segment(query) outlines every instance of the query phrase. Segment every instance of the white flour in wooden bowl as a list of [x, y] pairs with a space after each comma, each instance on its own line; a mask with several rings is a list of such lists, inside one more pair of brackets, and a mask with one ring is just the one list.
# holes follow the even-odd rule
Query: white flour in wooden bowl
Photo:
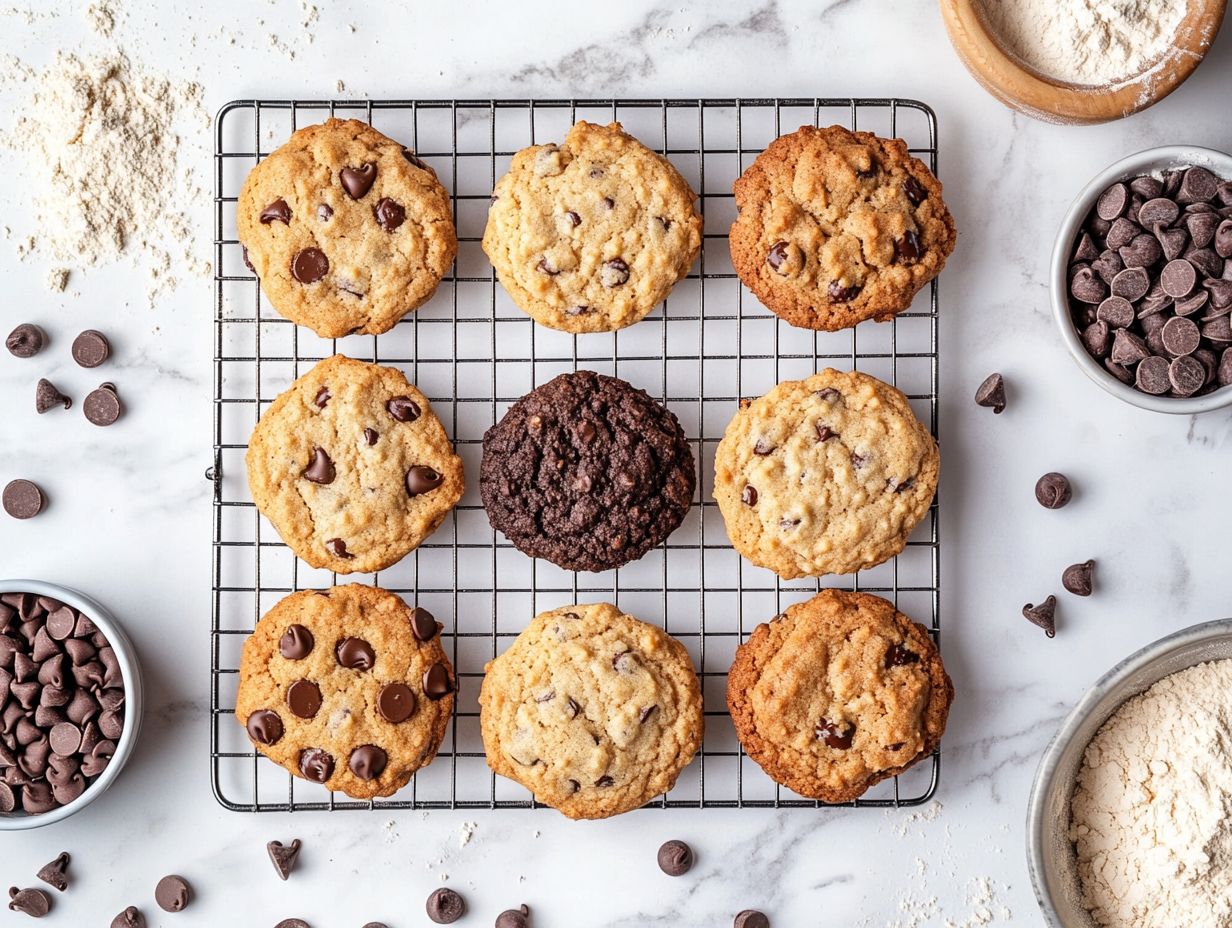
[[1105, 86], [1138, 77], [1171, 50], [1176, 32], [1187, 11], [1188, 0], [981, 0], [981, 11], [1005, 48], [1033, 69], [1053, 79], [1077, 84]]
[[1071, 807], [1070, 839], [1075, 843], [1084, 904], [1098, 925], [1121, 928], [1225, 928], [1232, 923], [1232, 660], [1219, 660], [1174, 673], [1122, 705], [1101, 728], [1086, 749]]

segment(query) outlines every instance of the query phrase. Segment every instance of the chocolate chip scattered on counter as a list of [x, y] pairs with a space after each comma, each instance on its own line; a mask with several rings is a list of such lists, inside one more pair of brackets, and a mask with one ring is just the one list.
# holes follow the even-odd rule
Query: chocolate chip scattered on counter
[[364, 925], [363, 928], [389, 928], [385, 923], [375, 922], [369, 922]]
[[1040, 505], [1048, 509], [1060, 509], [1069, 503], [1072, 497], [1072, 488], [1068, 479], [1062, 474], [1055, 472], [1049, 472], [1041, 477], [1037, 482], [1035, 489], [1035, 496]]
[[155, 899], [160, 908], [167, 912], [180, 912], [190, 904], [192, 893], [190, 885], [182, 876], [172, 874], [164, 877], [157, 884], [155, 890]]
[[111, 928], [145, 928], [145, 920], [140, 910], [133, 906], [128, 906], [113, 919], [111, 923]]
[[980, 385], [975, 394], [975, 401], [979, 406], [992, 408], [995, 414], [1000, 414], [1006, 407], [1006, 396], [1003, 376], [999, 373], [992, 373]]
[[464, 898], [456, 891], [447, 887], [437, 889], [430, 894], [426, 902], [426, 912], [431, 921], [437, 924], [452, 924], [461, 918], [465, 913], [466, 907]]
[[115, 423], [122, 416], [123, 408], [114, 384], [105, 383], [87, 395], [83, 403], [83, 412], [87, 420], [97, 426], [105, 427]]
[[10, 887], [9, 891], [10, 901], [7, 906], [10, 910], [36, 918], [41, 918], [49, 913], [51, 906], [50, 897], [40, 889], [20, 889], [16, 887]]
[[311, 928], [311, 926], [304, 920], [296, 918], [291, 918], [280, 921], [274, 928]]
[[736, 915], [733, 924], [733, 928], [769, 928], [770, 923], [768, 917], [762, 912], [755, 910], [744, 910]]
[[74, 360], [79, 366], [86, 368], [93, 368], [97, 367], [106, 361], [110, 354], [110, 346], [108, 340], [102, 333], [95, 330], [85, 330], [78, 335], [72, 344], [71, 353]]
[[669, 840], [660, 847], [657, 854], [657, 861], [660, 868], [665, 874], [675, 877], [682, 876], [692, 868], [694, 861], [693, 851], [687, 843], [679, 840]]
[[286, 881], [291, 873], [295, 868], [302, 845], [301, 839], [295, 838], [287, 846], [276, 840], [268, 842], [266, 846], [270, 859], [280, 879]]
[[0, 498], [4, 511], [13, 518], [23, 520], [32, 518], [40, 513], [45, 504], [45, 498], [37, 484], [25, 479], [15, 479], [6, 485]]
[[1093, 572], [1095, 564], [1094, 560], [1087, 561], [1071, 565], [1063, 571], [1062, 584], [1067, 591], [1077, 596], [1090, 596], [1093, 590]]
[[42, 414], [58, 406], [62, 406], [66, 410], [70, 408], [72, 404], [71, 398], [63, 394], [48, 380], [44, 378], [39, 380], [36, 386], [35, 404], [37, 413]]
[[50, 885], [60, 892], [64, 892], [67, 887], [67, 869], [71, 859], [69, 852], [61, 852], [55, 859], [42, 867], [37, 874], [37, 878]]
[[1037, 605], [1029, 603], [1024, 606], [1022, 612], [1024, 617], [1033, 624], [1043, 629], [1049, 638], [1056, 637], [1055, 620], [1056, 598], [1050, 594], [1041, 604]]
[[530, 910], [526, 904], [522, 904], [518, 909], [507, 910], [498, 915], [495, 924], [495, 928], [530, 928]]
[[40, 352], [46, 343], [46, 336], [41, 328], [31, 323], [23, 323], [14, 328], [5, 340], [6, 347], [11, 354], [18, 358], [26, 359], [34, 356]]

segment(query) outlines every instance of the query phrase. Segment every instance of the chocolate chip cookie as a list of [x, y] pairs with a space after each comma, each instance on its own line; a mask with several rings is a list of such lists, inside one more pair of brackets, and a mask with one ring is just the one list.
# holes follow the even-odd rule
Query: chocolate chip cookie
[[539, 614], [504, 653], [488, 664], [480, 695], [482, 736], [490, 768], [528, 787], [537, 800], [575, 819], [605, 818], [639, 807], [672, 787], [697, 750], [704, 730], [699, 680], [685, 647], [660, 629], [623, 614], [614, 605], [603, 603], [564, 607]]
[[806, 797], [832, 802], [850, 802], [880, 780], [896, 775], [936, 750], [944, 732], [954, 689], [929, 633], [878, 596], [827, 589], [756, 629], [738, 649], [728, 677], [727, 704], [744, 750], [777, 782]]
[[431, 297], [456, 255], [457, 243], [449, 197], [430, 167], [406, 148], [361, 121], [332, 119], [302, 129], [250, 171], [235, 205], [239, 239], [269, 301], [280, 314], [328, 339], [356, 333], [381, 334]]
[[384, 798], [406, 785], [414, 772], [432, 761], [442, 741], [454, 707], [455, 680], [440, 642], [440, 625], [425, 609], [408, 607], [398, 596], [378, 588], [355, 584], [293, 593], [276, 604], [259, 622], [243, 647], [235, 715], [257, 750], [293, 774], [358, 799]]
[[425, 396], [407, 381], [400, 371], [335, 355], [318, 363], [278, 397], [260, 419], [250, 439], [247, 457], [249, 485], [255, 503], [295, 554], [315, 568], [327, 568], [338, 573], [371, 572], [390, 566], [424, 541], [438, 527], [463, 494], [463, 466]]
[[937, 444], [899, 390], [866, 374], [827, 369], [803, 381], [784, 381], [758, 400], [743, 400], [716, 451], [714, 495], [725, 520], [728, 536], [738, 552], [756, 565], [769, 568], [783, 578], [849, 573], [881, 563], [902, 551], [911, 532], [927, 513], [937, 488], [940, 462]]
[[696, 195], [669, 161], [624, 132], [618, 122], [604, 127], [583, 121], [573, 126], [562, 143], [529, 147], [515, 154], [509, 172], [496, 184], [482, 246], [514, 302], [538, 322], [555, 329], [576, 333], [616, 330], [641, 320], [683, 278], [700, 251], [702, 221], [694, 206]]
[[602, 571], [635, 561], [677, 529], [687, 512], [695, 489], [695, 469], [691, 449], [676, 416], [641, 390], [620, 379], [583, 370], [559, 376], [520, 399], [484, 436], [480, 490], [490, 523], [525, 554], [546, 559], [567, 570]]
[[916, 293], [941, 271], [956, 242], [955, 224], [941, 196], [942, 185], [922, 162], [911, 156], [905, 142], [834, 126], [826, 128], [804, 127], [775, 141], [746, 169], [733, 187], [739, 213], [730, 230], [730, 254], [739, 277], [761, 302], [793, 326], [834, 331], [870, 318], [885, 322], [910, 306]]

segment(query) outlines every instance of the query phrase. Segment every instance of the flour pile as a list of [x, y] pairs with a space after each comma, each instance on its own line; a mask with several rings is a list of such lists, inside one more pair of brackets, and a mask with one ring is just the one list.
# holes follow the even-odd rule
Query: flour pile
[[1076, 846], [1084, 902], [1098, 924], [1112, 928], [1223, 928], [1232, 922], [1232, 659], [1199, 665], [1171, 675], [1120, 707], [1099, 731], [1086, 750], [1073, 801], [1070, 835]]

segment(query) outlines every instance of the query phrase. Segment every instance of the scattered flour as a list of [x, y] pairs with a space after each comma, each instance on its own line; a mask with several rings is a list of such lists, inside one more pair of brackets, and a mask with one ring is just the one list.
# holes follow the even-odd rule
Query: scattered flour
[[1059, 80], [1085, 85], [1110, 85], [1142, 74], [1171, 48], [1175, 34], [1187, 10], [1188, 0], [982, 0], [980, 9], [1007, 49], [1037, 71]]
[[465, 847], [471, 840], [478, 828], [478, 824], [474, 822], [464, 822], [459, 826], [458, 835], [459, 847]]
[[116, 14], [110, 0], [95, 0], [86, 9], [87, 20], [95, 33], [104, 38], [112, 37], [116, 22]]
[[1122, 705], [1108, 720], [1086, 748], [1071, 808], [1070, 838], [1075, 842], [1084, 901], [1098, 924], [1115, 928], [1163, 928], [1182, 924], [1188, 928], [1223, 928], [1232, 922], [1232, 724], [1232, 659], [1202, 664], [1171, 675]]

